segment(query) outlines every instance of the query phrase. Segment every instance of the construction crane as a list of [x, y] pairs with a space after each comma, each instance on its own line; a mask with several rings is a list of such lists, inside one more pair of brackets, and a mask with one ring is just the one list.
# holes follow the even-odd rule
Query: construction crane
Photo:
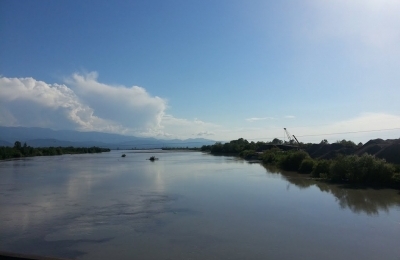
[[291, 142], [291, 144], [295, 142], [297, 143], [298, 148], [300, 148], [300, 144], [296, 137], [294, 136], [296, 135], [291, 135], [287, 129], [285, 128], [284, 127], [284, 131], [289, 141], [290, 144]]

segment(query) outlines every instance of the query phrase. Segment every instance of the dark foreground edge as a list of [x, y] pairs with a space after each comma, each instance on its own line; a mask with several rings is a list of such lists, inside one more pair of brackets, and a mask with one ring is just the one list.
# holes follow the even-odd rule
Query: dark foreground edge
[[67, 260], [69, 259], [61, 258], [50, 257], [31, 255], [25, 254], [21, 254], [6, 252], [0, 251], [0, 259], [3, 260]]

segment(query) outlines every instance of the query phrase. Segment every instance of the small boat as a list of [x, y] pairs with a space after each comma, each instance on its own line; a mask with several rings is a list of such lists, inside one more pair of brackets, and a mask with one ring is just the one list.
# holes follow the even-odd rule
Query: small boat
[[124, 154], [122, 154], [121, 157], [126, 157], [126, 155]]
[[154, 161], [159, 159], [154, 156], [152, 156], [147, 160]]

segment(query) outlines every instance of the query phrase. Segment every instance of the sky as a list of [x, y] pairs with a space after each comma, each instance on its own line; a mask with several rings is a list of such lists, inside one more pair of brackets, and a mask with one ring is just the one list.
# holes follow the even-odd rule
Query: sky
[[276, 137], [284, 139], [284, 126], [302, 142], [319, 142], [323, 139], [333, 142], [344, 139], [362, 143], [374, 138], [400, 138], [400, 0], [358, 0], [250, 1], [238, 0], [196, 1], [192, 0], [94, 1], [64, 1], [40, 0], [36, 1], [2, 0], [0, 4], [0, 125], [107, 132], [144, 137], [169, 138], [204, 138], [221, 141], [243, 138], [253, 141], [269, 141]]

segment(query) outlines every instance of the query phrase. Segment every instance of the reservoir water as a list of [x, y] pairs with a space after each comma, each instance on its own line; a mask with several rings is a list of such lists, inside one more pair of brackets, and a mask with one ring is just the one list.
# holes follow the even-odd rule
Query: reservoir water
[[[160, 152], [153, 153], [125, 151], [113, 151], [109, 153], [40, 157], [0, 162], [0, 251], [13, 252], [78, 259], [387, 259], [400, 260], [400, 191], [386, 189], [351, 189], [308, 179], [294, 173], [284, 173], [232, 157], [214, 156], [197, 152]], [[152, 162], [145, 160], [154, 154], [159, 160]]]

